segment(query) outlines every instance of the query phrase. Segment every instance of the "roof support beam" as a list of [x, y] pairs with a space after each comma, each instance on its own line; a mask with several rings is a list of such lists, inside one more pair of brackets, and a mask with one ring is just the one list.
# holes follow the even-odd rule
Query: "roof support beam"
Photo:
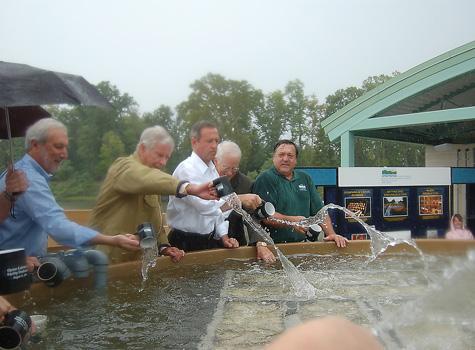
[[344, 167], [354, 167], [355, 165], [355, 154], [354, 149], [355, 149], [354, 145], [355, 141], [354, 138], [354, 134], [351, 132], [347, 131], [341, 135], [341, 166]]
[[[335, 119], [328, 121], [324, 120], [322, 123], [326, 132], [329, 137], [330, 141], [334, 140], [347, 130], [352, 130], [358, 124], [397, 103], [405, 99], [431, 87], [439, 84], [449, 79], [474, 70], [475, 62], [475, 57], [467, 60], [446, 68], [434, 73], [421, 78], [406, 86], [401, 87], [397, 90], [386, 96], [381, 96], [375, 95], [365, 101], [366, 106], [358, 106], [353, 113], [347, 113], [348, 115], [343, 118], [343, 115], [337, 117], [341, 120]], [[355, 103], [365, 95], [351, 103]], [[393, 78], [397, 80], [397, 77]]]
[[386, 129], [421, 125], [457, 122], [471, 120], [475, 120], [475, 107], [464, 107], [461, 108], [442, 110], [399, 115], [383, 117], [375, 117], [364, 120], [350, 129], [354, 131], [361, 130], [369, 130]]

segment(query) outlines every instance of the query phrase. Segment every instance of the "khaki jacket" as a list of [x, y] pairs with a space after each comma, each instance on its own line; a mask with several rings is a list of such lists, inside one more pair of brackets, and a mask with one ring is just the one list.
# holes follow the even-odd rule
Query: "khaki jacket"
[[[130, 156], [118, 158], [110, 167], [101, 188], [91, 215], [90, 226], [107, 235], [113, 235], [121, 233], [135, 233], [138, 225], [144, 222], [152, 223], [158, 235], [158, 244], [169, 243], [162, 222], [161, 195], [176, 195], [179, 180], [164, 172], [144, 165], [140, 162], [136, 153]], [[108, 255], [112, 263], [139, 258], [140, 254], [127, 252], [115, 247], [101, 247]]]

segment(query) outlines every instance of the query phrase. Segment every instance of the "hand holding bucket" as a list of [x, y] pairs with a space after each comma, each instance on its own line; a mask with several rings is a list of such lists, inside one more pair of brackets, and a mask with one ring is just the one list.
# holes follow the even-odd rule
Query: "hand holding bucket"
[[13, 310], [6, 315], [3, 323], [0, 327], [0, 349], [16, 349], [20, 347], [24, 343], [27, 341], [30, 335], [30, 330], [32, 323], [31, 319], [26, 312], [19, 310]]
[[139, 238], [140, 243], [140, 247], [143, 249], [149, 249], [154, 247], [157, 243], [155, 230], [152, 224], [148, 222], [144, 222], [137, 227], [137, 234]]

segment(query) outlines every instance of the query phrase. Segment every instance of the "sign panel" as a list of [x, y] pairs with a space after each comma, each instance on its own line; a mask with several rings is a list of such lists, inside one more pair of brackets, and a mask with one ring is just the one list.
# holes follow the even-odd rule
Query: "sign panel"
[[365, 187], [398, 186], [420, 186], [451, 185], [451, 169], [448, 167], [383, 167], [340, 167], [338, 170], [338, 187], [348, 187], [361, 186]]
[[424, 220], [430, 220], [437, 219], [441, 218], [444, 213], [444, 208], [443, 204], [444, 200], [443, 196], [444, 194], [444, 189], [435, 187], [425, 187], [423, 188], [418, 188], [418, 215]]
[[[343, 191], [344, 205], [345, 207], [356, 214], [360, 218], [366, 221], [366, 219], [371, 217], [372, 199], [372, 189], [344, 189]], [[345, 214], [345, 218], [351, 218], [346, 213]]]
[[403, 221], [408, 218], [409, 206], [409, 188], [391, 188], [389, 189], [383, 189], [382, 192], [383, 199], [382, 202], [383, 207], [382, 209], [383, 217], [385, 221]]

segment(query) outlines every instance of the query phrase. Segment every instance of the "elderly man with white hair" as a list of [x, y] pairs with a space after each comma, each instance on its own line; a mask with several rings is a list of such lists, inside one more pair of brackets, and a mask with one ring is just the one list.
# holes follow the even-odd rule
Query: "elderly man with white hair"
[[[222, 141], [217, 147], [215, 162], [216, 169], [220, 176], [227, 176], [236, 194], [240, 195], [252, 192], [252, 180], [240, 171], [239, 167], [242, 155], [240, 148], [235, 142], [229, 141]], [[245, 224], [241, 215], [234, 211], [228, 215], [229, 227], [228, 231], [230, 237], [234, 237], [238, 240], [240, 245], [256, 245], [256, 254], [257, 258], [266, 262], [275, 262], [275, 257], [269, 249], [266, 243], [261, 241], [255, 232]]]
[[[49, 186], [49, 181], [55, 171], [56, 172], [63, 160], [68, 158], [68, 139], [66, 127], [60, 122], [51, 118], [39, 120], [28, 129], [25, 137], [26, 153], [23, 158], [15, 164], [15, 168], [21, 171], [26, 175], [28, 182], [28, 188], [15, 202], [14, 213], [0, 224], [0, 249], [24, 248], [27, 255], [33, 257], [44, 256], [47, 251], [48, 233], [58, 242], [67, 246], [77, 247], [100, 244], [114, 246], [129, 250], [139, 250], [138, 241], [131, 235], [118, 234], [113, 236], [104, 235], [94, 230], [71, 221], [65, 216], [64, 211], [57, 203]], [[2, 177], [0, 187], [4, 184], [6, 177]], [[30, 262], [35, 265], [39, 263], [36, 261]]]
[[[154, 126], [145, 129], [142, 133], [134, 154], [116, 159], [110, 167], [101, 188], [92, 212], [90, 225], [109, 234], [115, 234], [119, 232], [135, 232], [138, 225], [148, 221], [153, 225], [158, 234], [159, 254], [169, 256], [175, 262], [179, 261], [184, 255], [184, 251], [170, 246], [163, 226], [160, 195], [174, 195], [181, 197], [187, 195], [194, 195], [204, 199], [212, 199], [216, 198], [210, 182], [199, 184], [191, 184], [185, 180], [181, 181], [161, 170], [166, 164], [174, 149], [174, 141], [167, 131], [161, 126]], [[136, 254], [130, 253], [107, 247], [102, 247], [108, 254], [112, 262], [117, 262], [139, 258]]]

